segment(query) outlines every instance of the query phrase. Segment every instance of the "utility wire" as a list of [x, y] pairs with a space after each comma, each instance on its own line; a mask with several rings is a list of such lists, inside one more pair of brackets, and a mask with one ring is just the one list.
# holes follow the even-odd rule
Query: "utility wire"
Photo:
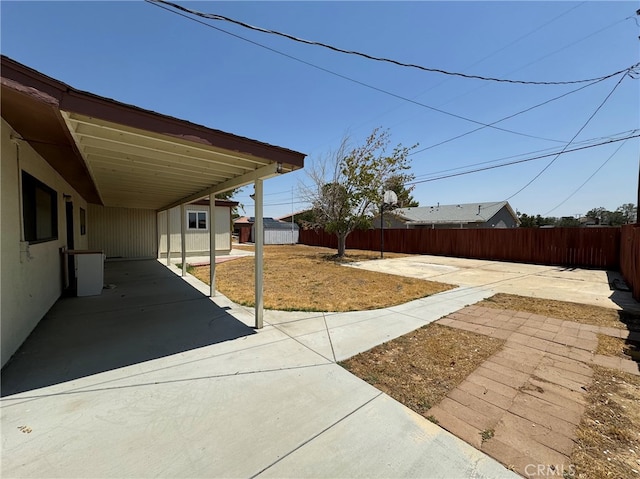
[[[594, 144], [584, 146], [571, 149], [566, 149], [559, 153], [552, 153], [499, 164], [470, 170], [446, 175], [442, 175], [426, 179], [406, 182], [403, 186], [407, 186], [450, 178], [504, 167], [545, 158], [556, 155], [565, 154], [601, 146], [616, 143], [622, 141], [624, 142], [600, 167], [567, 199], [563, 203], [566, 201], [589, 181], [617, 152], [629, 139], [640, 138], [639, 129], [634, 130], [628, 130], [632, 133], [625, 137], [612, 139]], [[264, 204], [263, 206], [277, 206], [290, 205], [291, 201], [288, 202]], [[301, 204], [310, 203], [307, 200], [296, 200], [294, 204]], [[492, 160], [488, 162], [477, 163], [469, 166], [479, 165], [494, 162], [500, 160]], [[561, 206], [562, 203], [546, 213], [547, 214]], [[451, 170], [442, 170], [445, 172]], [[287, 190], [286, 193], [291, 193]]]
[[[552, 23], [588, 2], [583, 1], [558, 15], [517, 38], [500, 48], [486, 55], [482, 58], [465, 67], [465, 71], [479, 64], [503, 51], [524, 39], [532, 35], [548, 25]], [[410, 98], [416, 99], [450, 80], [450, 78], [446, 78], [415, 95]], [[397, 105], [386, 110], [370, 120], [361, 123], [354, 129], [358, 129], [366, 124], [370, 121], [384, 116], [389, 113], [398, 109], [401, 105]], [[450, 100], [440, 105], [440, 107], [450, 102]], [[318, 147], [312, 149], [312, 151], [318, 149]]]
[[625, 72], [605, 98], [587, 120], [580, 128], [566, 145], [545, 167], [526, 184], [516, 192], [507, 198], [507, 201], [516, 196], [529, 186], [547, 170], [560, 156], [571, 144], [590, 122], [610, 98], [618, 87], [631, 71], [631, 68]]
[[187, 19], [216, 30], [272, 52], [335, 76], [359, 85], [387, 95], [413, 104], [442, 114], [483, 126], [520, 136], [558, 143], [566, 143], [566, 141], [541, 137], [491, 125], [440, 109], [411, 99], [374, 86], [328, 69], [309, 62], [241, 36], [230, 32], [200, 20], [168, 8], [154, 0], [144, 0], [151, 4]]
[[549, 157], [551, 156], [565, 154], [573, 152], [592, 148], [617, 142], [640, 137], [640, 134], [635, 134], [623, 138], [615, 139], [591, 145], [570, 149], [565, 149], [559, 153], [553, 153], [509, 162], [475, 169], [467, 171], [445, 175], [421, 180], [411, 181], [405, 183], [405, 186], [413, 185], [423, 183], [465, 175], [479, 172], [513, 165]]
[[305, 44], [317, 46], [341, 53], [358, 56], [371, 60], [394, 64], [398, 66], [412, 68], [434, 73], [471, 79], [506, 83], [532, 85], [562, 85], [584, 83], [589, 83], [597, 80], [601, 80], [615, 76], [627, 70], [624, 69], [608, 75], [594, 78], [568, 81], [533, 81], [515, 80], [466, 74], [459, 72], [455, 72], [408, 63], [382, 57], [378, 57], [352, 50], [347, 50], [324, 43], [304, 39], [288, 34], [255, 26], [224, 16], [216, 14], [206, 13], [184, 7], [169, 1], [163, 0], [145, 0], [149, 2], [166, 5], [186, 13], [211, 20], [222, 21], [228, 22], [251, 30], [283, 37], [293, 41]]
[[[404, 184], [407, 185], [420, 183], [423, 181], [413, 181], [426, 177], [431, 177], [427, 181], [442, 179], [450, 177], [450, 175], [442, 176], [436, 176], [448, 172], [499, 162], [505, 160], [541, 153], [548, 152], [550, 148], [538, 150], [500, 158], [437, 171], [429, 173], [418, 175], [412, 181]], [[635, 137], [631, 136], [625, 136], [617, 139], [616, 136], [623, 135], [633, 135], [640, 131], [640, 129], [633, 129], [604, 136], [591, 138], [574, 143], [574, 145], [585, 145], [565, 152], [567, 153], [627, 140]], [[552, 156], [558, 153], [554, 151], [547, 154], [537, 156], [522, 160], [527, 162]], [[264, 196], [270, 196], [284, 194], [290, 194], [290, 190], [283, 190], [283, 191], [264, 194]], [[510, 162], [497, 165], [497, 167], [508, 166], [522, 162], [518, 161]], [[461, 174], [468, 174], [490, 168], [479, 169], [463, 172]], [[309, 188], [308, 185], [301, 184], [302, 187]], [[273, 205], [289, 204], [287, 203], [278, 203]]]
[[[567, 49], [612, 27], [626, 21], [633, 17], [626, 17], [605, 26], [589, 34], [574, 41], [548, 53], [538, 58], [505, 73], [506, 76], [520, 71], [547, 58]], [[456, 100], [464, 97], [485, 87], [486, 84], [473, 88], [450, 99], [441, 105], [442, 106], [446, 105]]]
[[408, 155], [413, 155], [442, 145], [476, 132], [483, 129], [512, 118], [557, 100], [605, 80], [598, 80], [583, 86], [535, 105], [490, 123], [450, 138], [431, 145], [427, 147], [412, 152]]
[[[549, 152], [548, 156], [552, 156], [556, 154], [556, 151], [549, 151], [551, 150], [555, 150], [555, 148], [547, 148], [543, 149], [499, 158], [494, 160], [490, 160], [446, 169], [418, 175], [413, 179], [417, 179], [426, 177], [435, 176], [440, 174], [487, 164], [496, 163], [502, 161], [535, 154]], [[593, 144], [597, 146], [594, 142], [605, 140], [613, 140], [620, 141], [614, 137], [619, 135], [634, 134], [639, 130], [628, 130], [626, 131], [617, 133], [606, 136], [597, 137], [584, 140], [574, 143], [574, 145], [578, 145]], [[621, 139], [626, 139], [626, 137]]]
[[539, 31], [548, 25], [552, 23], [576, 9], [587, 3], [586, 1], [582, 1], [582, 2], [568, 9], [542, 24], [517, 38], [506, 45], [495, 51], [487, 55], [481, 59], [475, 62], [467, 68], [467, 69], [477, 65], [503, 51], [524, 39], [530, 36]]
[[571, 198], [581, 189], [602, 169], [618, 152], [623, 146], [627, 143], [628, 139], [626, 139], [592, 174], [577, 188], [568, 196], [562, 201], [553, 208], [548, 211], [544, 214], [545, 216], [552, 212], [561, 206], [565, 203]]

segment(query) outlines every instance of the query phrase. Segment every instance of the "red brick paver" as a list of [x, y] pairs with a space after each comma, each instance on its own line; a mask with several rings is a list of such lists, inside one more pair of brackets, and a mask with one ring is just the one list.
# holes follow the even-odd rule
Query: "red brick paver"
[[444, 428], [526, 477], [539, 477], [540, 468], [549, 471], [570, 470], [569, 457], [574, 445], [575, 431], [584, 412], [586, 402], [585, 395], [593, 375], [591, 364], [604, 366], [639, 375], [638, 364], [628, 360], [595, 354], [598, 342], [597, 334], [605, 334], [623, 338], [636, 334], [623, 330], [581, 324], [529, 313], [474, 306], [469, 306], [440, 320], [440, 324], [506, 340], [505, 346], [482, 364], [439, 404], [431, 408], [428, 414], [433, 415]]

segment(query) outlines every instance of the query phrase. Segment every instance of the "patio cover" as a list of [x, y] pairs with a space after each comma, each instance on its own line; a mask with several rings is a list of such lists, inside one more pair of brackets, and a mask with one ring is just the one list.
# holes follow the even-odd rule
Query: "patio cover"
[[198, 199], [212, 193], [218, 193], [303, 167], [304, 154], [205, 127], [78, 90], [12, 60], [2, 55], [2, 117], [89, 202], [109, 206], [162, 210]]
[[[78, 90], [23, 65], [3, 55], [1, 74], [1, 100], [2, 116], [19, 135], [18, 141], [26, 141], [89, 202], [110, 207], [142, 208], [161, 211], [252, 183], [256, 184], [256, 210], [262, 210], [262, 180], [302, 168], [304, 164], [304, 154], [209, 128]], [[261, 253], [261, 245], [256, 245], [256, 253]], [[256, 262], [261, 261], [261, 254], [256, 254]]]

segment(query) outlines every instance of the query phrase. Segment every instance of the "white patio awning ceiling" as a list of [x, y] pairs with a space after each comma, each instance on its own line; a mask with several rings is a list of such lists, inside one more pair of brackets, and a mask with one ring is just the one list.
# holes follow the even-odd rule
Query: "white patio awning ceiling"
[[26, 141], [79, 192], [90, 202], [108, 206], [162, 210], [209, 195], [222, 192], [303, 167], [305, 154], [209, 128], [78, 90], [7, 58], [2, 55], [2, 115], [22, 138]]

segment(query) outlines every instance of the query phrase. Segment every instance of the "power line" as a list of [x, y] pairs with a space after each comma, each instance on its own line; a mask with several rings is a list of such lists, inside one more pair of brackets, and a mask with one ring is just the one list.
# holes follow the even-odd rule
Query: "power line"
[[572, 138], [560, 152], [536, 175], [526, 184], [516, 192], [507, 198], [507, 201], [516, 196], [529, 186], [547, 170], [560, 156], [571, 144], [590, 122], [610, 98], [618, 87], [631, 71], [631, 69], [628, 69], [615, 85], [605, 98], [587, 120], [575, 134]]
[[[503, 157], [497, 159], [480, 162], [418, 175], [411, 181], [404, 184], [408, 185], [422, 183], [423, 181], [413, 181], [428, 176], [433, 176], [435, 177], [424, 180], [429, 181], [443, 179], [458, 175], [435, 176], [436, 175], [449, 172], [497, 162], [510, 159], [549, 151], [552, 148], [548, 148], [524, 153]], [[640, 131], [639, 129], [632, 129], [603, 136], [587, 139], [574, 143], [574, 145], [586, 145], [565, 151], [567, 153], [627, 140], [635, 137], [634, 134]], [[522, 162], [526, 162], [544, 158], [556, 155], [556, 150], [547, 154], [535, 156], [535, 157], [500, 164], [496, 167], [508, 166]], [[269, 196], [283, 194], [290, 194], [290, 190], [283, 191], [266, 194], [263, 196]], [[460, 173], [463, 175], [486, 170], [492, 168], [482, 168]], [[301, 184], [302, 187], [309, 188], [308, 185]], [[289, 203], [276, 203], [277, 206]], [[620, 135], [628, 135], [623, 137], [617, 138]]]
[[[543, 149], [499, 158], [494, 160], [490, 160], [461, 166], [419, 175], [416, 176], [415, 179], [426, 177], [463, 169], [487, 164], [496, 163], [501, 161], [525, 156], [529, 156], [534, 154], [548, 152], [555, 149], [553, 148], [547, 148]], [[574, 145], [579, 145], [590, 144], [600, 140], [609, 140], [613, 139], [617, 136], [625, 134], [632, 134], [639, 131], [635, 129], [608, 135], [584, 140], [574, 143]], [[556, 154], [556, 151], [551, 151], [548, 156], [552, 156]], [[620, 141], [617, 138], [616, 141]]]
[[468, 67], [466, 68], [471, 68], [503, 51], [524, 39], [530, 36], [539, 31], [548, 25], [552, 23], [588, 2], [584, 1], [568, 9], [530, 31], [519, 37], [501, 48], [497, 50], [477, 61]]
[[240, 35], [230, 32], [192, 17], [170, 9], [153, 0], [145, 0], [145, 1], [165, 10], [182, 17], [249, 43], [303, 64], [367, 88], [413, 104], [442, 114], [497, 130], [520, 136], [547, 141], [559, 143], [565, 143], [565, 141], [541, 137], [491, 125], [440, 109], [383, 89], [355, 79], [293, 56], [244, 37]]
[[[463, 70], [467, 70], [515, 44], [537, 32], [543, 28], [588, 2], [584, 1], [566, 10], [553, 18], [533, 29], [504, 46], [469, 65]], [[519, 71], [532, 64], [540, 61], [599, 33], [626, 20], [635, 18], [632, 16], [619, 20], [585, 36], [575, 41], [549, 53], [520, 67], [505, 73], [508, 75]], [[450, 79], [443, 79], [434, 85], [412, 97], [412, 99], [416, 99], [428, 92], [447, 82]], [[458, 98], [465, 96], [486, 86], [486, 85], [475, 88], [457, 96], [443, 103], [438, 106], [443, 106]], [[400, 107], [397, 106], [387, 110], [376, 117], [379, 118]], [[414, 154], [439, 145], [438, 144], [409, 154]], [[357, 128], [363, 126], [368, 122], [363, 122]], [[469, 134], [479, 130], [479, 128], [465, 134]]]
[[570, 149], [565, 149], [559, 153], [553, 153], [504, 163], [475, 169], [468, 171], [439, 176], [422, 180], [412, 181], [405, 183], [405, 186], [412, 185], [439, 180], [444, 179], [490, 170], [512, 165], [536, 160], [546, 158], [551, 156], [565, 154], [573, 152], [592, 148], [625, 140], [640, 137], [640, 134], [635, 134], [623, 138], [615, 139], [591, 145]]
[[412, 152], [408, 155], [413, 155], [442, 145], [458, 139], [488, 127], [507, 120], [557, 100], [605, 80], [598, 80], [596, 81], [582, 86], [576, 89], [550, 99], [500, 119], [488, 124], [487, 126], [484, 125], [474, 129], [426, 147]]
[[568, 196], [556, 206], [545, 213], [544, 214], [545, 216], [552, 212], [561, 206], [565, 203], [571, 198], [581, 189], [602, 169], [618, 152], [623, 146], [627, 143], [628, 139], [626, 139], [592, 174], [577, 188]]
[[[566, 154], [574, 152], [615, 143], [622, 141], [626, 143], [629, 139], [640, 138], [640, 130], [636, 129], [628, 131], [632, 134], [621, 138], [616, 138], [601, 142], [571, 149], [565, 149], [558, 153], [551, 153], [489, 166], [451, 174], [438, 176], [421, 180], [417, 180], [406, 182], [403, 186], [407, 186], [456, 177], [518, 164], [537, 160], [557, 155]], [[289, 205], [292, 203], [290, 202], [264, 204], [264, 206], [278, 206]], [[477, 163], [469, 166], [474, 166], [494, 162], [500, 160], [490, 160], [492, 161]], [[293, 202], [296, 204], [303, 204], [310, 203], [306, 199]], [[604, 164], [592, 175], [594, 176]], [[624, 145], [623, 143], [614, 154]], [[444, 172], [451, 170], [441, 170]], [[585, 182], [580, 188], [586, 184]], [[561, 205], [558, 205], [555, 209]]]
[[[278, 203], [263, 204], [263, 206], [280, 206], [287, 205], [289, 206], [293, 203], [289, 200], [288, 202]], [[309, 201], [303, 200], [298, 200], [300, 201], [295, 201], [293, 202], [295, 204], [303, 204], [310, 203]], [[245, 207], [248, 207], [252, 205], [250, 205], [245, 205]]]
[[[510, 75], [524, 69], [545, 59], [569, 48], [608, 29], [625, 21], [633, 17], [626, 17], [610, 24], [572, 42], [544, 55], [521, 66], [509, 71], [504, 75]], [[443, 106], [479, 90], [485, 87], [486, 84], [474, 88], [464, 93], [462, 93], [450, 99], [441, 105]]]
[[562, 85], [583, 83], [587, 83], [612, 77], [624, 72], [626, 70], [621, 70], [612, 74], [595, 78], [567, 81], [531, 81], [504, 79], [477, 75], [472, 75], [459, 72], [453, 72], [441, 69], [427, 67], [419, 65], [386, 58], [373, 56], [368, 54], [352, 50], [347, 50], [320, 42], [303, 39], [289, 34], [277, 31], [251, 25], [222, 15], [206, 13], [184, 7], [174, 3], [164, 0], [146, 0], [146, 1], [159, 4], [164, 4], [186, 13], [211, 20], [222, 21], [228, 22], [251, 30], [283, 37], [296, 42], [325, 48], [340, 53], [358, 56], [374, 61], [390, 63], [398, 66], [418, 69], [424, 71], [465, 78], [472, 79], [505, 83], [532, 85]]

